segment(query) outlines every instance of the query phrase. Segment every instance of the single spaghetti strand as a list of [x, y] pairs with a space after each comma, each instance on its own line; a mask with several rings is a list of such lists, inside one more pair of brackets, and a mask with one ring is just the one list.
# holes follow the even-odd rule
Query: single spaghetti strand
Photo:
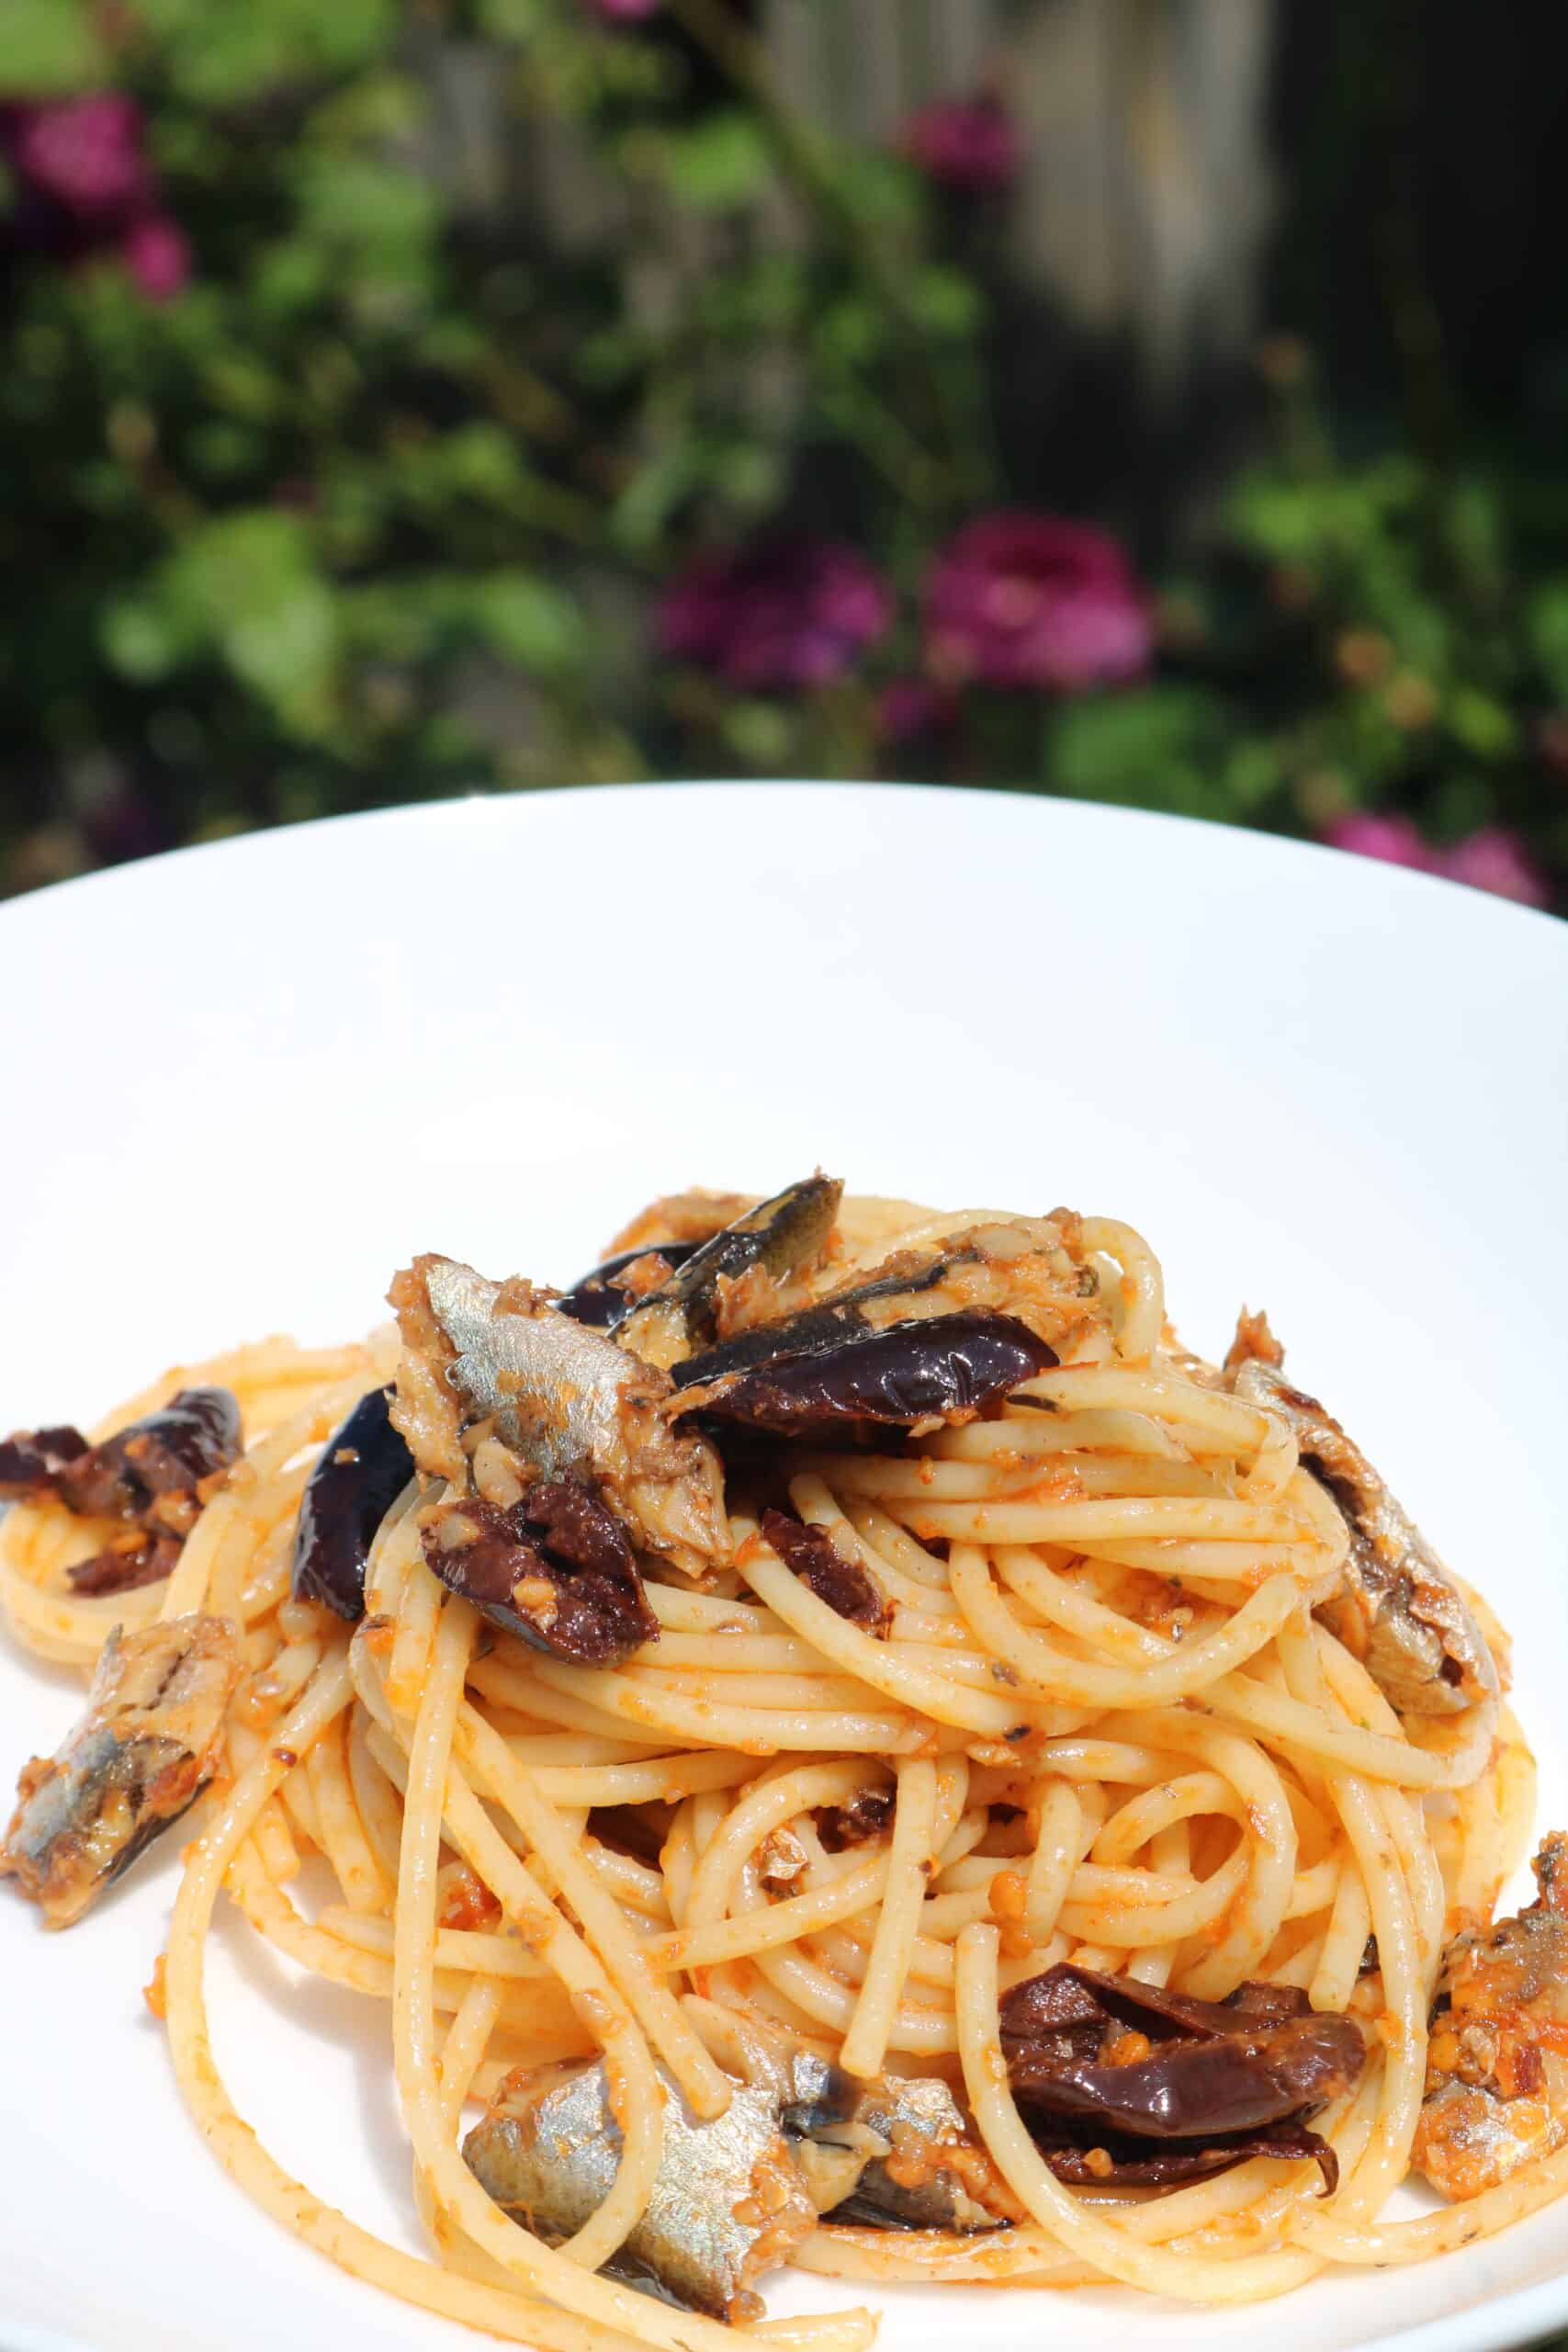
[[930, 1759], [919, 1758], [900, 1763], [887, 1879], [859, 1999], [839, 2056], [847, 2073], [863, 2078], [876, 2075], [882, 2065], [894, 2018], [908, 1976], [926, 1883], [924, 1871], [936, 1842], [937, 1766]]

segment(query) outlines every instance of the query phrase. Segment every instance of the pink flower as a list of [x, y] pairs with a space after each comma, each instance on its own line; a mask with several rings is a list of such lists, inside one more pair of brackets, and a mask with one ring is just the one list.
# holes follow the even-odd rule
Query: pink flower
[[994, 94], [983, 91], [971, 96], [937, 100], [918, 110], [904, 125], [897, 141], [903, 152], [931, 181], [955, 194], [975, 197], [1004, 191], [1015, 180], [1021, 162], [1015, 121]]
[[695, 560], [663, 594], [656, 616], [656, 635], [663, 651], [705, 669], [742, 691], [796, 691], [828, 684], [846, 673], [862, 649], [884, 635], [893, 617], [893, 599], [884, 580], [857, 550], [840, 542], [784, 540], [734, 555]]
[[1547, 877], [1531, 857], [1518, 836], [1504, 827], [1491, 826], [1473, 831], [1441, 859], [1439, 869], [1450, 878], [1539, 909], [1550, 906], [1552, 893]]
[[1516, 834], [1502, 826], [1477, 829], [1447, 852], [1431, 845], [1409, 819], [1402, 816], [1359, 812], [1343, 817], [1324, 830], [1321, 838], [1334, 846], [1468, 885], [1535, 907], [1548, 907], [1552, 897], [1550, 881]]
[[634, 21], [647, 18], [657, 13], [662, 0], [585, 0], [591, 12], [612, 21]]
[[1344, 815], [1324, 829], [1321, 837], [1328, 844], [1384, 862], [1430, 873], [1439, 871], [1439, 854], [1408, 819], [1395, 815], [1382, 815], [1362, 811]]
[[159, 303], [173, 298], [184, 288], [190, 273], [190, 248], [185, 234], [171, 216], [161, 211], [146, 213], [132, 222], [120, 241], [119, 254], [134, 283], [149, 300]]
[[102, 93], [62, 104], [0, 107], [0, 149], [11, 161], [27, 215], [19, 240], [23, 246], [74, 265], [113, 254], [148, 300], [162, 302], [180, 291], [190, 275], [189, 244], [175, 220], [158, 203], [158, 178], [143, 152], [143, 119], [135, 101], [115, 93]]
[[937, 676], [954, 681], [973, 676], [1000, 687], [1071, 691], [1135, 677], [1147, 667], [1154, 645], [1147, 597], [1118, 544], [1094, 527], [1051, 516], [1003, 512], [981, 517], [963, 528], [933, 565], [926, 588], [927, 655]]
[[102, 94], [23, 110], [15, 140], [15, 162], [21, 175], [78, 217], [89, 219], [121, 213], [145, 200], [152, 187], [151, 175], [141, 151], [142, 118], [133, 100], [115, 94]]
[[878, 694], [875, 708], [876, 731], [885, 743], [900, 744], [922, 736], [942, 732], [953, 725], [957, 715], [957, 700], [952, 690], [919, 677], [901, 677], [889, 681]]

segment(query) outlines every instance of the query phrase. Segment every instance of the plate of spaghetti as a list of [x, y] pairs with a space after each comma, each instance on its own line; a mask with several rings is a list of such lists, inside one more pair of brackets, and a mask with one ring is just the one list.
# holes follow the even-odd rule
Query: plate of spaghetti
[[1165, 820], [953, 793], [718, 786], [479, 803], [303, 829], [66, 887], [0, 914], [16, 1046], [0, 1478], [5, 1713], [17, 1790], [0, 1849], [12, 2099], [0, 2333], [39, 2346], [461, 2344], [460, 2329], [545, 2352], [840, 2352], [1028, 2340], [1239, 2342], [1263, 2301], [1287, 2343], [1485, 2348], [1568, 2323], [1568, 1786], [1556, 1690], [1567, 1629], [1558, 1481], [1568, 949], [1559, 927], [1424, 879]]

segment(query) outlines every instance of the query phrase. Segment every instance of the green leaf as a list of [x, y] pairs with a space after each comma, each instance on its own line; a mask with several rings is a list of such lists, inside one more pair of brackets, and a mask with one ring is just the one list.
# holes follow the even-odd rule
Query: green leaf
[[722, 734], [728, 744], [747, 764], [763, 772], [783, 765], [789, 752], [791, 730], [788, 716], [778, 705], [755, 698], [739, 698], [727, 706], [722, 714]]
[[870, 295], [855, 291], [826, 304], [818, 321], [816, 340], [820, 353], [827, 361], [852, 368], [863, 367], [874, 356], [888, 336], [888, 320], [885, 310]]
[[434, 233], [441, 209], [438, 193], [402, 166], [362, 153], [325, 149], [306, 153], [300, 164], [299, 202], [302, 227], [329, 248], [384, 255], [422, 248]]
[[910, 228], [919, 218], [925, 203], [925, 190], [919, 175], [900, 158], [872, 148], [840, 145], [834, 149], [829, 161], [837, 197], [866, 227], [880, 230]]
[[637, 469], [612, 508], [611, 521], [614, 537], [621, 546], [633, 550], [646, 548], [658, 539], [675, 510], [702, 480], [704, 452], [689, 440], [671, 439], [664, 448]]
[[108, 607], [100, 631], [105, 653], [111, 667], [126, 678], [139, 684], [152, 684], [166, 676], [177, 664], [182, 649], [166, 616], [155, 602], [129, 599]]
[[666, 132], [661, 142], [661, 161], [665, 176], [675, 197], [698, 209], [731, 209], [750, 202], [761, 193], [772, 172], [772, 153], [754, 116], [736, 107], [710, 113], [686, 129]]
[[502, 501], [514, 495], [527, 474], [515, 441], [502, 427], [488, 421], [477, 421], [447, 435], [438, 446], [435, 461], [445, 484], [453, 492], [483, 501]]
[[305, 153], [298, 173], [299, 232], [320, 248], [340, 299], [364, 322], [378, 327], [396, 324], [425, 311], [434, 288], [437, 235], [445, 216], [440, 192], [402, 165], [365, 154], [325, 148]]
[[141, 594], [112, 610], [106, 625], [106, 650], [126, 675], [151, 680], [203, 653], [215, 655], [239, 682], [267, 704], [287, 731], [317, 733], [328, 715], [337, 650], [337, 616], [333, 593], [316, 570], [309, 533], [299, 517], [269, 509], [241, 510], [199, 526], [163, 563]]
[[1444, 713], [1449, 730], [1465, 749], [1483, 760], [1495, 761], [1505, 759], [1517, 748], [1518, 730], [1512, 712], [1494, 697], [1473, 687], [1459, 686], [1450, 695]]
[[144, 28], [161, 40], [169, 73], [181, 94], [202, 105], [229, 106], [315, 76], [343, 74], [372, 59], [387, 43], [395, 22], [394, 0], [139, 0], [137, 15]]
[[710, 474], [715, 487], [738, 507], [756, 512], [771, 504], [780, 497], [784, 484], [785, 459], [782, 450], [759, 444], [736, 444], [714, 453]]
[[1443, 777], [1425, 811], [1427, 827], [1438, 840], [1450, 842], [1496, 819], [1497, 810], [1492, 784], [1483, 776], [1461, 774]]
[[43, 98], [67, 95], [93, 85], [104, 75], [105, 62], [89, 8], [80, 0], [6, 0], [0, 24], [0, 96]]
[[474, 582], [471, 605], [479, 628], [496, 653], [529, 671], [558, 673], [570, 668], [580, 656], [585, 636], [581, 615], [572, 598], [537, 576], [509, 569]]
[[933, 266], [917, 272], [911, 285], [911, 307], [919, 322], [936, 334], [962, 336], [973, 334], [978, 328], [984, 307], [979, 290], [971, 278], [956, 269]]
[[327, 254], [319, 244], [302, 237], [282, 239], [259, 250], [249, 272], [249, 299], [255, 311], [277, 324], [318, 303], [329, 290], [331, 275]]
[[337, 645], [335, 608], [330, 590], [319, 580], [300, 576], [229, 620], [220, 635], [222, 650], [234, 674], [296, 722], [308, 712], [330, 681]]
[[554, 11], [551, 0], [479, 0], [478, 21], [482, 29], [504, 40], [527, 42], [548, 28]]
[[1556, 699], [1568, 703], [1568, 577], [1545, 582], [1533, 594], [1529, 608], [1529, 628], [1537, 659], [1546, 673]]
[[1085, 798], [1219, 819], [1235, 818], [1244, 802], [1254, 808], [1274, 783], [1262, 763], [1272, 756], [1261, 746], [1232, 752], [1234, 723], [1226, 705], [1199, 687], [1158, 684], [1140, 689], [1088, 695], [1063, 704], [1049, 732], [1042, 779], [1048, 788]]
[[193, 426], [186, 444], [189, 461], [197, 472], [210, 480], [231, 481], [260, 465], [266, 447], [261, 435], [241, 424], [215, 417]]

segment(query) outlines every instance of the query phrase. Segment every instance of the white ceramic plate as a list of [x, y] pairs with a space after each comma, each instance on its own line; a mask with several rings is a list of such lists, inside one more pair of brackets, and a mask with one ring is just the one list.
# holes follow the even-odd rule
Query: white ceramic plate
[[[389, 1272], [420, 1247], [565, 1281], [646, 1195], [691, 1181], [770, 1188], [821, 1161], [861, 1190], [1043, 1210], [1060, 1201], [1129, 1217], [1163, 1253], [1173, 1312], [1193, 1343], [1221, 1345], [1239, 1300], [1268, 1305], [1301, 1373], [1332, 1400], [1451, 1558], [1481, 1583], [1518, 1634], [1517, 1708], [1541, 1755], [1543, 1816], [1568, 1817], [1562, 1679], [1568, 1629], [1562, 1488], [1568, 1282], [1568, 929], [1463, 890], [1334, 854], [1163, 819], [984, 794], [749, 785], [483, 800], [281, 831], [74, 883], [0, 910], [6, 1144], [0, 1158], [0, 1426], [94, 1415], [166, 1362], [278, 1329], [325, 1340], [377, 1321]], [[340, 2351], [345, 2340], [434, 2348], [474, 2340], [351, 2282], [255, 2212], [202, 2150], [139, 1991], [163, 1942], [175, 1864], [164, 1849], [80, 1929], [54, 1939], [0, 1891], [6, 2128], [0, 2139], [0, 2338], [52, 2352]], [[1054, 2341], [1110, 2352], [1129, 2329], [1173, 2352], [1385, 2345], [1481, 2352], [1568, 2324], [1568, 2246], [1561, 2211], [1437, 2265], [1328, 2278], [1277, 2305], [1211, 2315], [1095, 2292], [1039, 2304], [974, 2290], [889, 2292], [882, 2341], [895, 2352]], [[212, 1966], [218, 2052], [242, 2109], [286, 2165], [367, 2224], [418, 2247], [380, 2009], [295, 1974], [230, 1923]], [[0, 1655], [4, 1771], [56, 1742], [78, 1686], [7, 1647]], [[774, 2310], [845, 2301], [806, 2284], [773, 2288]]]

